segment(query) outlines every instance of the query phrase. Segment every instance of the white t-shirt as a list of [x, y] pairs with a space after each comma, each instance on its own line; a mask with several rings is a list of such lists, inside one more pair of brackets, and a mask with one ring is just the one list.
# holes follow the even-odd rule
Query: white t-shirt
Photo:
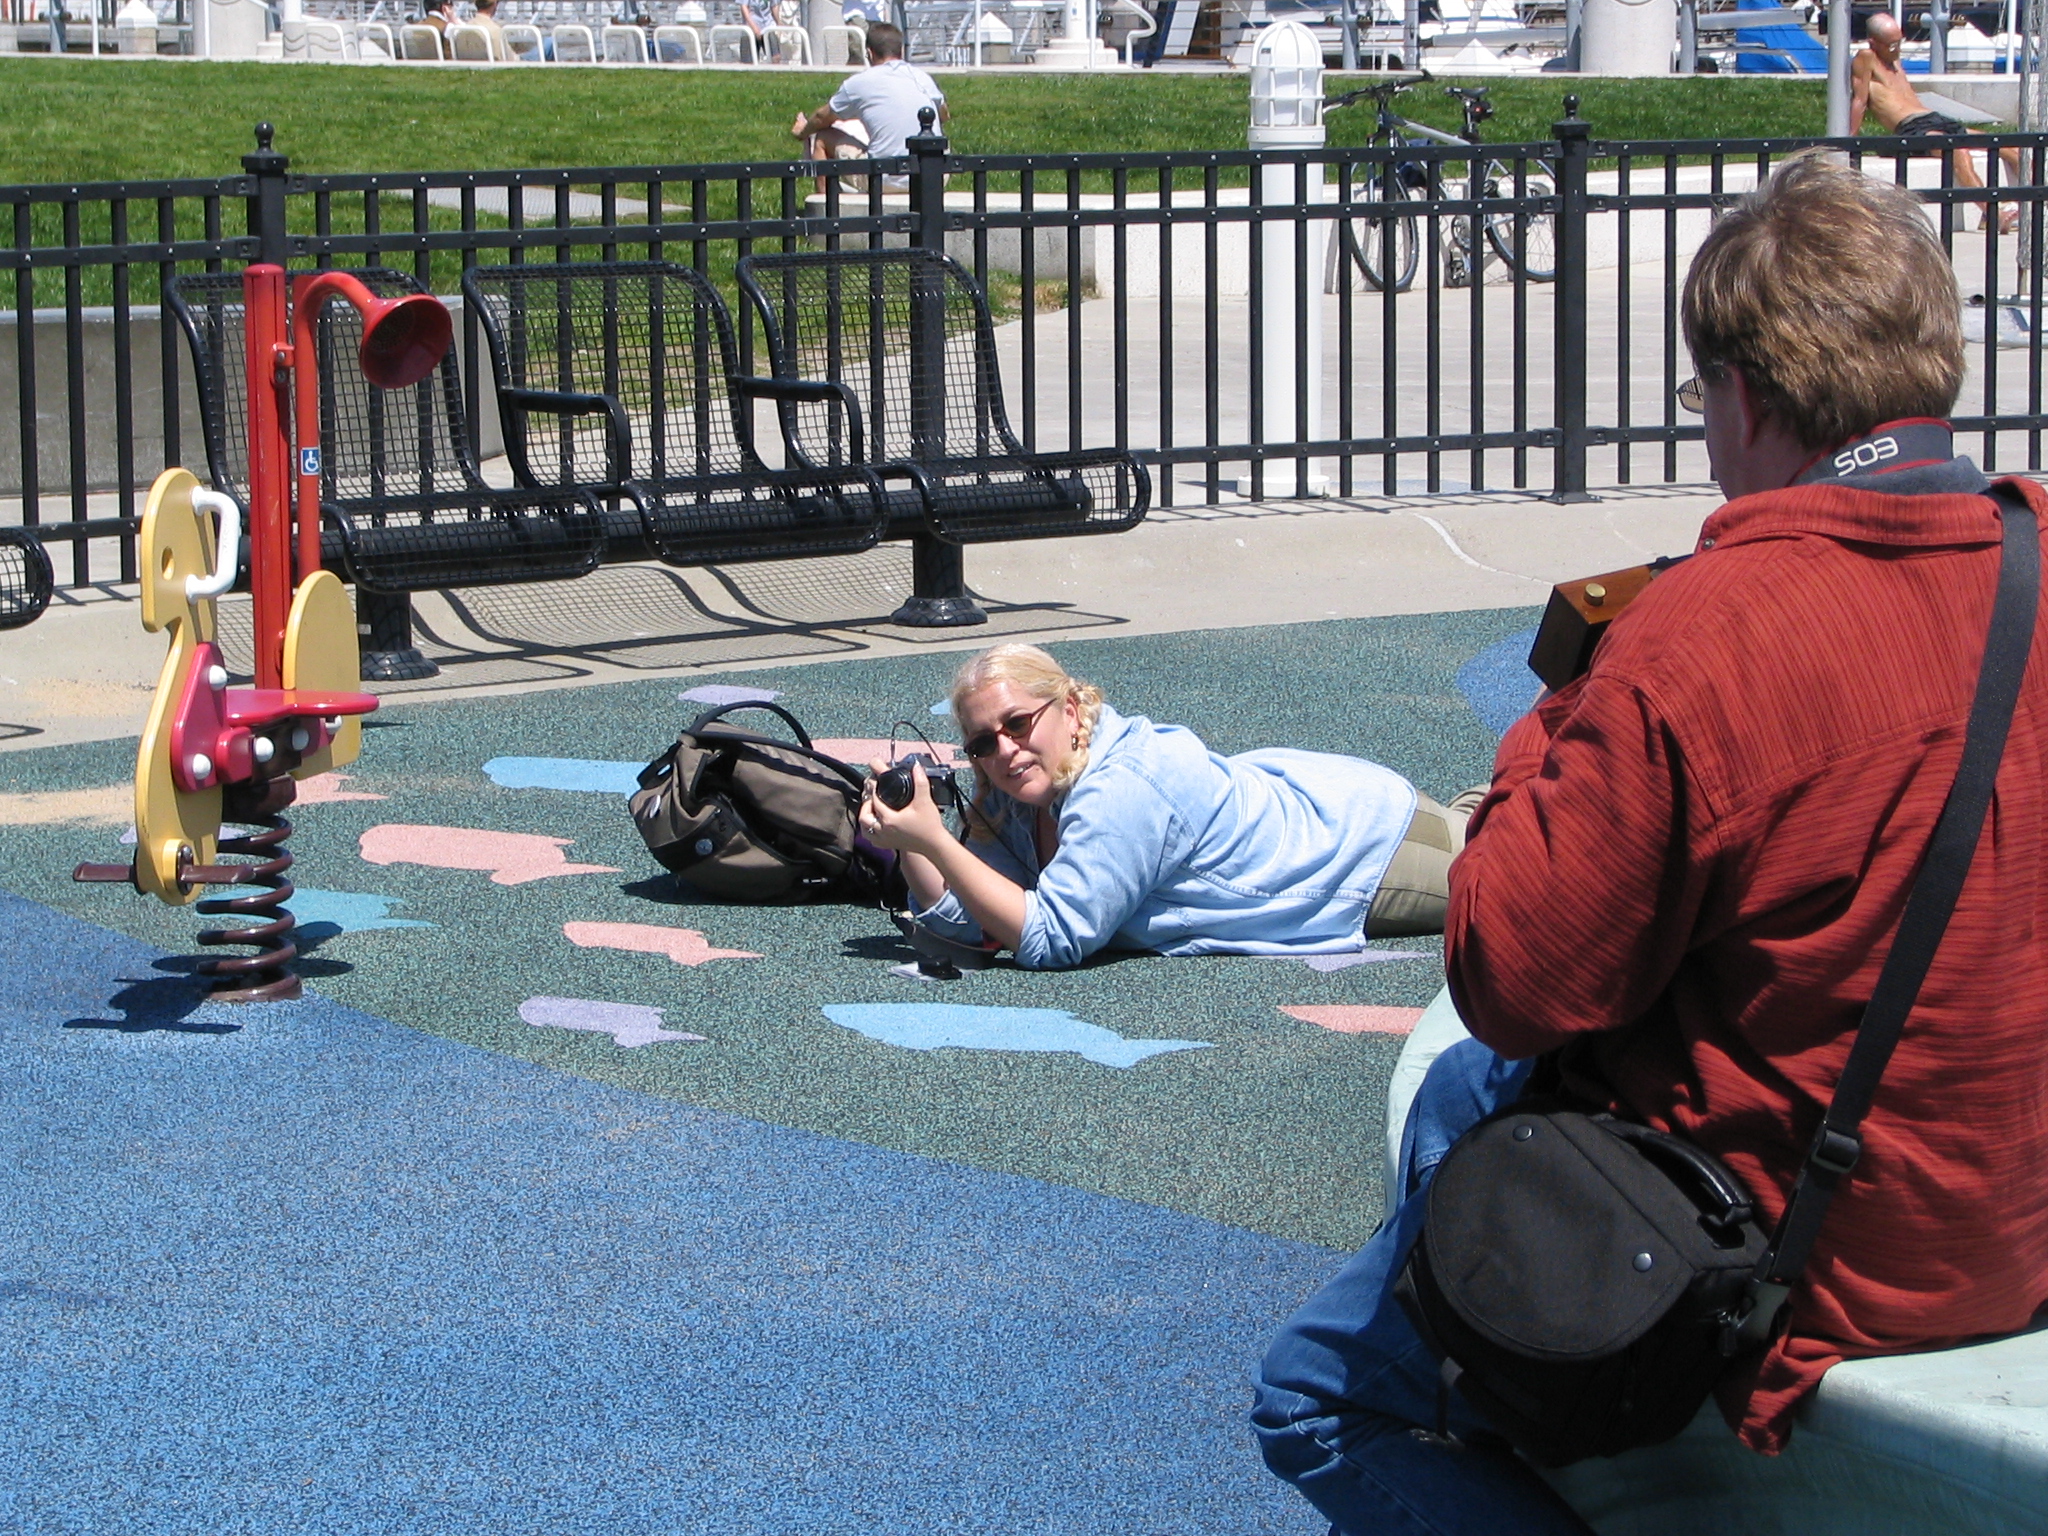
[[907, 138], [919, 132], [918, 111], [928, 106], [936, 111], [945, 103], [943, 93], [930, 75], [898, 57], [851, 75], [827, 104], [836, 117], [857, 119], [867, 130], [871, 156], [880, 159], [904, 156]]

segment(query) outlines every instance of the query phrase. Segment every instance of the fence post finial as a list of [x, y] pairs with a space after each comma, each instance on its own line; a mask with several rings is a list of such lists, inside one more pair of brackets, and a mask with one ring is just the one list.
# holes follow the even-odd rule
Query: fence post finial
[[244, 169], [256, 179], [255, 191], [247, 200], [247, 232], [257, 243], [256, 261], [284, 266], [288, 254], [285, 196], [289, 157], [272, 149], [275, 129], [268, 121], [255, 126], [257, 150], [240, 158]]

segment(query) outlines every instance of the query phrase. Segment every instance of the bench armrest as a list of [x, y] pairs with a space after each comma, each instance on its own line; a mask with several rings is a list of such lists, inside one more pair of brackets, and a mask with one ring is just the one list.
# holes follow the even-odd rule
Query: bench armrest
[[607, 421], [607, 454], [608, 482], [621, 485], [631, 474], [630, 425], [622, 403], [612, 396], [571, 392], [537, 390], [507, 386], [499, 389], [500, 406], [509, 405], [523, 411], [533, 411], [557, 415], [604, 415]]
[[[858, 400], [844, 383], [828, 380], [802, 380], [753, 376], [734, 376], [730, 383], [742, 396], [772, 399], [782, 406], [801, 403], [837, 403], [846, 414], [851, 462], [858, 464], [865, 461], [863, 424]], [[781, 411], [785, 440], [792, 453], [807, 463], [812, 462], [809, 455], [802, 450], [789, 413]]]

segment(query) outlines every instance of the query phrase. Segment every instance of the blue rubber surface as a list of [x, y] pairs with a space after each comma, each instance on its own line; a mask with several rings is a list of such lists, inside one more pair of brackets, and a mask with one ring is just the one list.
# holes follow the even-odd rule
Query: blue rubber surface
[[211, 1003], [160, 951], [15, 896], [0, 896], [0, 1301], [8, 1391], [0, 1396], [0, 1530], [31, 1532], [607, 1533], [1312, 1533], [1322, 1525], [1262, 1472], [1242, 1423], [1249, 1374], [1276, 1322], [1335, 1265], [1335, 1254], [1170, 1211], [750, 1120], [576, 1077], [321, 1001], [236, 1008]]

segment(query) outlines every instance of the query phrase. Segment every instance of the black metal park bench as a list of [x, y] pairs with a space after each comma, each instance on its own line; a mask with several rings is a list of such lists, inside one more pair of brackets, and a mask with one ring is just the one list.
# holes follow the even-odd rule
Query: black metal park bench
[[846, 393], [838, 387], [741, 376], [730, 313], [717, 291], [691, 267], [656, 261], [472, 267], [463, 277], [464, 298], [483, 323], [492, 359], [508, 459], [523, 486], [584, 491], [606, 503], [614, 557], [625, 557], [628, 537], [646, 554], [680, 566], [842, 554], [871, 548], [885, 533], [880, 482], [862, 465], [774, 469], [756, 449], [752, 402], [763, 398], [783, 404], [833, 402]]
[[[918, 592], [901, 619], [944, 624], [968, 599], [956, 550], [963, 545], [1123, 532], [1143, 521], [1152, 498], [1149, 472], [1132, 452], [1110, 447], [1047, 453], [1027, 452], [1011, 429], [1004, 406], [994, 328], [985, 294], [964, 268], [947, 256], [918, 247], [748, 255], [738, 263], [738, 282], [763, 323], [775, 378], [791, 385], [838, 386], [833, 396], [779, 395], [786, 441], [794, 461], [815, 469], [866, 463], [885, 479], [891, 533], [927, 530], [918, 554]], [[929, 557], [951, 549], [950, 567]]]
[[53, 594], [53, 571], [46, 548], [30, 530], [18, 527], [0, 527], [0, 630], [22, 627], [32, 622], [48, 608]]
[[[453, 353], [421, 384], [389, 392], [367, 382], [354, 362], [362, 324], [353, 306], [334, 304], [324, 309], [318, 328], [322, 390], [322, 562], [357, 586], [358, 623], [366, 630], [362, 674], [373, 681], [426, 676], [437, 670], [413, 645], [409, 593], [436, 589], [571, 578], [594, 570], [607, 553], [606, 517], [595, 498], [578, 488], [502, 489], [487, 485], [472, 454]], [[247, 506], [247, 392], [242, 279], [238, 273], [175, 276], [166, 287], [168, 300], [193, 349], [211, 483]], [[370, 268], [355, 272], [381, 298], [424, 291], [414, 279], [400, 272]]]
[[[984, 620], [965, 588], [959, 547], [971, 543], [1124, 531], [1142, 519], [1149, 504], [1150, 477], [1133, 455], [1114, 448], [1034, 456], [1015, 440], [1003, 412], [992, 325], [982, 293], [956, 264], [913, 251], [745, 258], [740, 281], [766, 322], [773, 376], [741, 375], [730, 314], [717, 290], [695, 269], [667, 262], [534, 264], [470, 269], [463, 287], [490, 340], [508, 454], [523, 485], [581, 487], [638, 509], [649, 551], [672, 564], [691, 564], [850, 552], [886, 537], [911, 541], [914, 593], [894, 617], [922, 627]], [[784, 466], [769, 469], [753, 437], [754, 402], [776, 405]]]

